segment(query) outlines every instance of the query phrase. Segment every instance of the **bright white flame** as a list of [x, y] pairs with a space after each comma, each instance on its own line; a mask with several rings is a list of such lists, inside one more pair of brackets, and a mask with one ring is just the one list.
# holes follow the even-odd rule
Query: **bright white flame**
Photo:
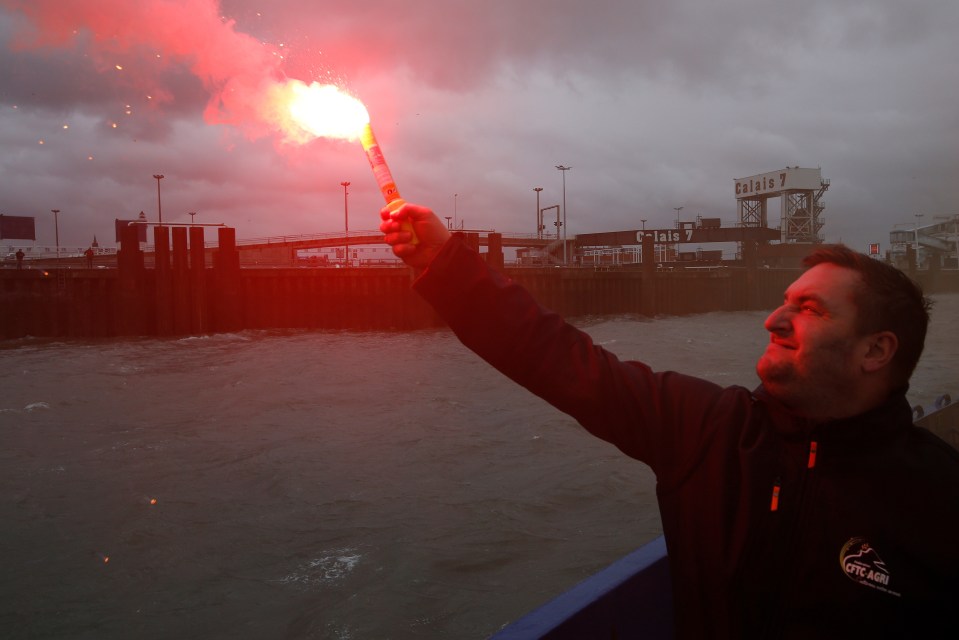
[[364, 105], [356, 98], [331, 85], [321, 85], [315, 82], [307, 85], [297, 80], [291, 80], [287, 86], [289, 93], [289, 112], [294, 123], [313, 136], [346, 139], [358, 139], [363, 129], [369, 122], [369, 115]]

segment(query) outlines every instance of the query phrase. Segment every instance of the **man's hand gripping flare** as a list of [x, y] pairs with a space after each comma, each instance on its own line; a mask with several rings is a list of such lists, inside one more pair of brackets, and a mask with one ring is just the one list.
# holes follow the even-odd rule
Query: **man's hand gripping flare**
[[[381, 220], [380, 229], [384, 235], [384, 241], [391, 246], [394, 254], [399, 257], [408, 265], [419, 271], [425, 269], [442, 247], [451, 237], [450, 232], [440, 219], [428, 207], [407, 203], [395, 211], [390, 211], [387, 206], [380, 210]], [[409, 223], [418, 239], [417, 243], [411, 244], [412, 234], [408, 231], [404, 231], [401, 227], [403, 223]]]

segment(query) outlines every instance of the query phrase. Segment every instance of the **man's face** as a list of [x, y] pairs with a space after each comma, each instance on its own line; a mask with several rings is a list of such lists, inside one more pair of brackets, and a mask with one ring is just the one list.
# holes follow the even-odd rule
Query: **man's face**
[[857, 335], [856, 327], [857, 311], [852, 294], [861, 283], [860, 275], [856, 271], [828, 263], [821, 263], [808, 270], [787, 289], [784, 303], [767, 318], [765, 326], [770, 333], [770, 342], [757, 364], [757, 372], [765, 387], [773, 396], [798, 413], [811, 417], [840, 417], [841, 408], [856, 391], [861, 372], [859, 361], [867, 348], [867, 338]]

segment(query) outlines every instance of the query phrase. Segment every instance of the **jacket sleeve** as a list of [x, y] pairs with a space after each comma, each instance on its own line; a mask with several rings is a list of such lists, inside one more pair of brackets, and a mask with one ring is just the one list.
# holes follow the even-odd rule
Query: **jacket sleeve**
[[686, 473], [696, 465], [712, 436], [710, 415], [723, 403], [724, 389], [707, 381], [673, 372], [655, 373], [644, 363], [619, 360], [615, 355], [594, 344], [591, 338], [536, 302], [528, 291], [487, 266], [479, 255], [454, 236], [413, 286], [437, 311], [464, 344], [504, 374], [569, 415], [596, 436], [614, 444], [625, 453], [650, 465], [658, 476]]

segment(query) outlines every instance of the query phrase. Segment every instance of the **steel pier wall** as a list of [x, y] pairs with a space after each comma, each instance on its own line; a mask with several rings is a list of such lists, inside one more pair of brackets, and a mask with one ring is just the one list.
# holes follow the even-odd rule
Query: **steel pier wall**
[[[158, 255], [161, 265], [145, 269], [142, 254], [135, 250], [119, 256], [118, 269], [0, 269], [0, 340], [25, 337], [107, 338], [121, 336], [176, 336], [259, 329], [406, 330], [439, 326], [443, 323], [410, 288], [413, 273], [405, 268], [322, 268], [240, 269], [230, 231], [226, 230], [212, 269], [204, 266], [201, 253], [188, 251], [184, 234], [174, 233], [171, 251]], [[784, 289], [800, 273], [793, 269], [761, 269], [727, 268], [697, 271], [613, 270], [601, 271], [579, 268], [504, 268], [506, 274], [532, 291], [541, 304], [568, 317], [632, 314], [648, 316], [774, 308], [780, 302]], [[959, 272], [941, 271], [917, 274], [928, 292], [959, 291]]]
[[[131, 270], [64, 269], [0, 271], [0, 339], [29, 336], [87, 338], [192, 335], [253, 329], [296, 329], [408, 330], [442, 325], [432, 310], [411, 290], [412, 272], [402, 268], [324, 269], [257, 269], [219, 268], [194, 271], [179, 265], [174, 269], [143, 269], [134, 264]], [[772, 305], [780, 297], [784, 284], [794, 277], [796, 272], [767, 271], [757, 287], [769, 292], [753, 300], [742, 271], [683, 274], [656, 274], [653, 279], [640, 272], [596, 272], [578, 269], [506, 269], [511, 278], [529, 288], [542, 304], [568, 317], [625, 314], [681, 314], [754, 308], [753, 303]]]

